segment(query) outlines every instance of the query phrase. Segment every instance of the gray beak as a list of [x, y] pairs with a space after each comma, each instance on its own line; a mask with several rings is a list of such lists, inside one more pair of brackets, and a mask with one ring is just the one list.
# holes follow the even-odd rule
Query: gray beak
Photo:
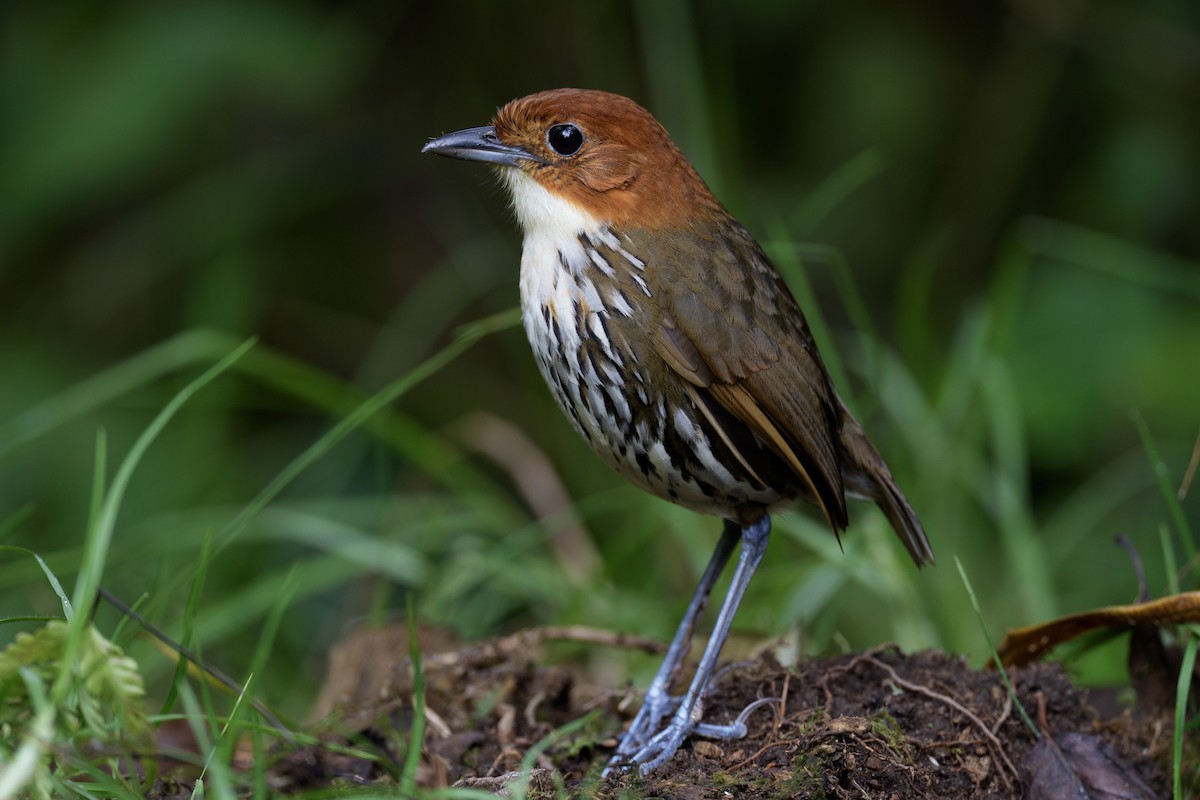
[[543, 159], [536, 157], [522, 148], [506, 145], [500, 142], [493, 126], [484, 126], [457, 131], [432, 139], [422, 147], [421, 152], [468, 160], [487, 162], [517, 167], [522, 160], [545, 164]]

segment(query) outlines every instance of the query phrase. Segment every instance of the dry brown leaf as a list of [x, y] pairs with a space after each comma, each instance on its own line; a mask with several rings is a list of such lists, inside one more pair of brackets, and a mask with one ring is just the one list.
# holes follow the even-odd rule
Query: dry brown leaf
[[1035, 660], [1051, 648], [1095, 629], [1116, 627], [1123, 628], [1138, 625], [1162, 625], [1200, 622], [1200, 590], [1178, 594], [1151, 601], [1103, 608], [1071, 615], [1035, 625], [1009, 630], [997, 651], [1001, 662], [1004, 666], [1019, 666]]

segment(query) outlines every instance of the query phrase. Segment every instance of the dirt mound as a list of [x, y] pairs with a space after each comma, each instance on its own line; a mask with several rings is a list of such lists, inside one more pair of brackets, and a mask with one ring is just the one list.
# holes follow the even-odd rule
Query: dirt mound
[[[1009, 672], [1020, 701], [1049, 735], [1040, 739], [1021, 718], [996, 671], [973, 669], [964, 659], [930, 651], [906, 656], [891, 648], [831, 658], [806, 659], [786, 669], [769, 657], [727, 668], [705, 706], [706, 721], [727, 722], [759, 698], [776, 698], [751, 714], [745, 739], [721, 742], [690, 738], [670, 762], [648, 777], [626, 772], [605, 780], [599, 773], [640, 699], [637, 693], [589, 686], [568, 667], [544, 664], [537, 644], [555, 632], [531, 631], [424, 657], [426, 721], [418, 785], [429, 787], [460, 785], [507, 794], [522, 765], [533, 765], [527, 777], [529, 797], [816, 798], [959, 798], [1050, 797], [1080, 779], [1098, 797], [1106, 786], [1120, 785], [1121, 798], [1160, 797], [1169, 795], [1165, 768], [1170, 726], [1159, 720], [1136, 720], [1128, 711], [1105, 719], [1058, 666], [1036, 665]], [[387, 629], [353, 634], [333, 656], [331, 678], [317, 710], [326, 718], [327, 741], [376, 751], [379, 761], [331, 755], [326, 746], [290, 753], [272, 771], [274, 785], [282, 791], [339, 782], [362, 783], [392, 780], [408, 749], [413, 720], [411, 672], [403, 632]]]

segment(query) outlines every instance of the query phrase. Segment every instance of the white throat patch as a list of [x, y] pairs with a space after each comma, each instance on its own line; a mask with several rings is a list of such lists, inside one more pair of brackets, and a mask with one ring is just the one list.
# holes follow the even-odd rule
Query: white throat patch
[[518, 220], [527, 237], [537, 234], [561, 241], [576, 239], [580, 234], [599, 231], [603, 223], [577, 205], [549, 191], [519, 168], [510, 167], [501, 169], [501, 176], [509, 191]]

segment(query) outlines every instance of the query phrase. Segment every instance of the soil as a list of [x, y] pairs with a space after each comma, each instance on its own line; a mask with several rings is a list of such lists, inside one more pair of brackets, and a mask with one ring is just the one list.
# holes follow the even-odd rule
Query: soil
[[[437, 652], [438, 645], [421, 638], [425, 732], [416, 775], [418, 787], [471, 787], [510, 797], [525, 767], [528, 797], [661, 798], [937, 798], [1167, 797], [1171, 722], [1165, 715], [1140, 720], [1126, 709], [1106, 715], [1055, 665], [1039, 664], [1007, 670], [1018, 699], [1043, 732], [1040, 738], [1021, 716], [997, 671], [975, 669], [961, 658], [930, 651], [906, 655], [890, 647], [838, 657], [805, 659], [785, 669], [768, 656], [727, 669], [706, 701], [705, 721], [727, 722], [758, 698], [778, 698], [750, 715], [748, 736], [736, 741], [687, 740], [670, 762], [648, 776], [626, 771], [605, 779], [599, 775], [640, 701], [639, 691], [592, 686], [569, 665], [546, 664], [542, 643], [562, 637], [627, 646], [645, 644], [598, 631], [530, 630], [510, 637]], [[407, 638], [400, 628], [356, 631], [331, 654], [331, 678], [315, 708], [322, 744], [283, 752], [269, 771], [271, 786], [280, 793], [343, 785], [393, 784], [403, 772], [415, 719]], [[337, 751], [348, 745], [361, 755]]]

